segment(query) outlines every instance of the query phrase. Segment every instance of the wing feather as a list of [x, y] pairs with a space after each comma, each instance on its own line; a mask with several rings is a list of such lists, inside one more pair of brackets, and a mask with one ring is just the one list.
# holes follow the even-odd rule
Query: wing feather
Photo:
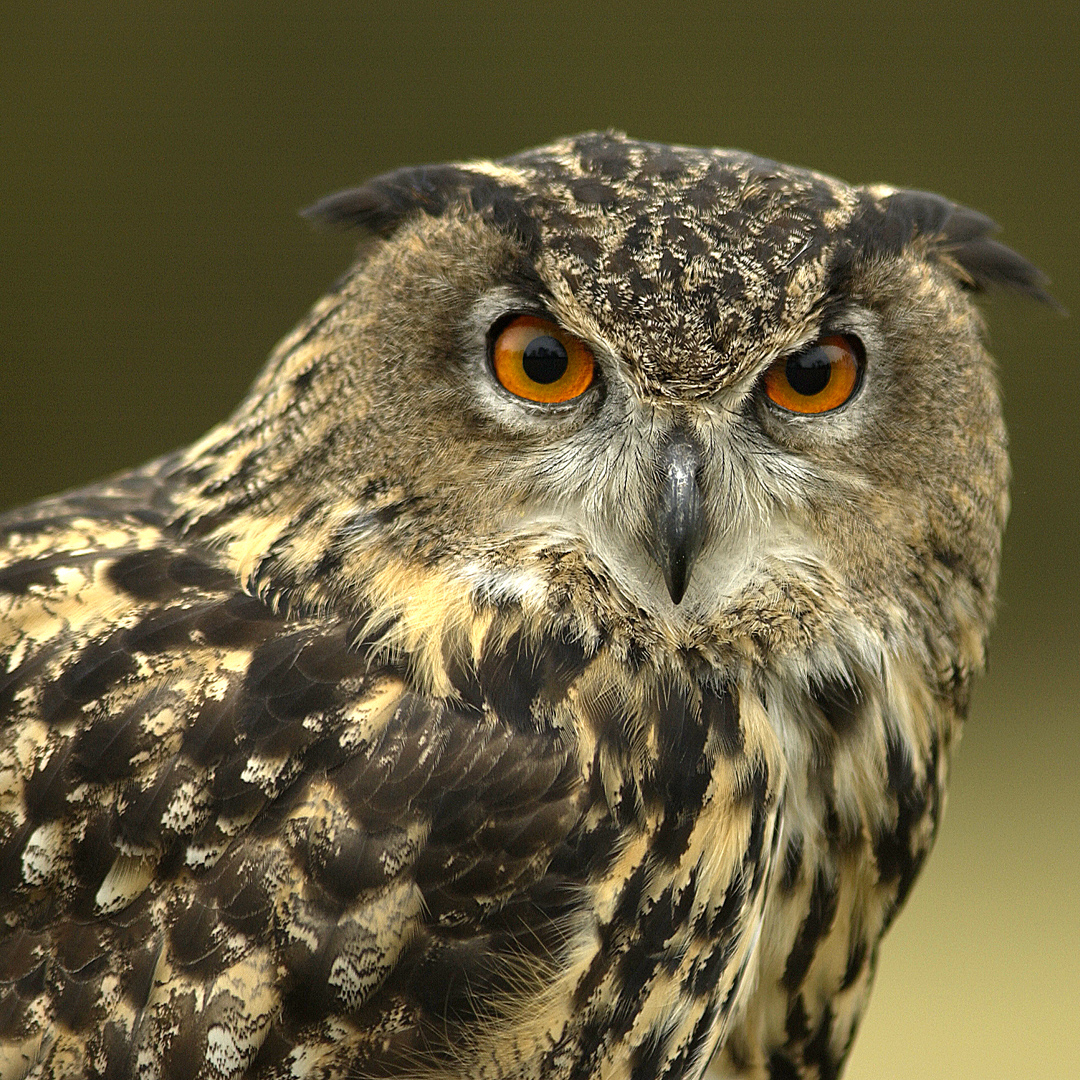
[[144, 476], [39, 508], [8, 525], [0, 563], [0, 786], [0, 1077], [61, 1076], [69, 1069], [107, 1076], [476, 1075], [508, 1068], [504, 1055], [553, 1075], [575, 1060], [584, 1075], [652, 1060], [695, 1072], [712, 1050], [747, 980], [776, 831], [776, 771], [735, 690], [630, 669], [602, 649], [589, 653], [566, 632], [491, 634], [489, 650], [447, 674], [467, 684], [459, 698], [435, 699], [413, 687], [402, 665], [376, 652], [348, 617], [287, 615], [243, 592], [212, 554], [134, 512], [155, 481]]
[[[406, 1057], [417, 1052], [417, 1030], [434, 1031], [463, 1012], [450, 1001], [464, 971], [472, 1000], [480, 971], [496, 971], [513, 935], [481, 926], [485, 916], [542, 879], [553, 854], [581, 816], [583, 785], [564, 743], [507, 728], [490, 710], [449, 706], [411, 692], [395, 671], [377, 667], [353, 645], [350, 621], [289, 619], [243, 593], [207, 552], [195, 552], [125, 517], [94, 518], [95, 506], [57, 504], [8, 526], [8, 548], [0, 560], [0, 670], [4, 670], [0, 766], [0, 901], [8, 927], [0, 944], [4, 1075], [56, 1075], [78, 1046], [89, 1068], [121, 1074], [240, 1076], [266, 1048], [266, 1071], [329, 1038], [334, 1060], [353, 1061], [397, 1031]], [[519, 922], [553, 917], [543, 902], [537, 916], [516, 912]]]

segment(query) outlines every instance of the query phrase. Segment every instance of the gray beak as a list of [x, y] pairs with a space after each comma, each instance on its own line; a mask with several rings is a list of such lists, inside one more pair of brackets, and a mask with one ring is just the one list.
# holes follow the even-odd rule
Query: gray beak
[[702, 458], [700, 448], [685, 434], [680, 432], [672, 435], [661, 449], [657, 464], [660, 480], [655, 511], [652, 541], [652, 553], [663, 573], [669, 594], [674, 604], [679, 604], [686, 591], [694, 563], [700, 551], [705, 531], [705, 519], [698, 479]]

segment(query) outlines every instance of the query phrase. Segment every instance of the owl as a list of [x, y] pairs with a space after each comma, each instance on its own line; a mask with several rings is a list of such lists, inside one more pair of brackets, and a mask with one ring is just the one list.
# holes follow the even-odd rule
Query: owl
[[311, 217], [362, 232], [358, 261], [279, 348], [235, 414], [191, 447], [96, 485], [0, 516], [0, 1078], [551, 1080], [677, 1080], [702, 1076], [819, 1080], [839, 1075], [869, 993], [879, 941], [907, 895], [938, 829], [948, 768], [992, 615], [1009, 471], [998, 393], [971, 293], [995, 284], [1045, 299], [1043, 276], [995, 239], [989, 219], [932, 194], [849, 184], [738, 152], [663, 145], [589, 133], [500, 160], [400, 170], [315, 204]]

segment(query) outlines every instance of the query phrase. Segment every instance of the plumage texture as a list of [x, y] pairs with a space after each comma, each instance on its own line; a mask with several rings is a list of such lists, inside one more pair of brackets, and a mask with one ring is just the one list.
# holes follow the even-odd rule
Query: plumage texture
[[[1006, 434], [971, 290], [997, 284], [1046, 298], [1040, 274], [993, 238], [989, 220], [933, 195], [854, 186], [736, 152], [670, 147], [593, 133], [499, 161], [403, 170], [317, 204], [315, 218], [368, 231], [356, 265], [279, 348], [237, 413], [194, 446], [110, 481], [0, 517], [0, 1077], [190, 1077], [675, 1078], [699, 1076], [713, 1055], [721, 1076], [785, 1079], [837, 1076], [868, 995], [878, 941], [908, 892], [938, 827], [948, 764], [991, 618], [1007, 499]], [[499, 388], [487, 359], [489, 328], [511, 312], [543, 314], [583, 340], [595, 354], [601, 377], [568, 407], [534, 408]], [[844, 407], [815, 417], [783, 413], [762, 396], [763, 371], [829, 332], [858, 335], [867, 353], [861, 388]], [[674, 604], [654, 552], [658, 461], [673, 438], [696, 447], [703, 533], [685, 596]]]

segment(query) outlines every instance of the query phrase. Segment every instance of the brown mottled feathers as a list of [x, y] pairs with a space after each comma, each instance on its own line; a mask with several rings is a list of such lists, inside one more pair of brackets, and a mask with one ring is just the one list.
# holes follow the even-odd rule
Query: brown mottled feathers
[[[838, 1076], [869, 991], [878, 941], [909, 891], [938, 825], [948, 764], [992, 613], [1008, 472], [996, 386], [967, 290], [997, 284], [1044, 296], [1039, 272], [991, 238], [992, 223], [937, 196], [855, 186], [739, 153], [659, 146], [610, 135], [586, 135], [504, 160], [400, 171], [318, 204], [315, 216], [370, 231], [357, 264], [278, 350], [235, 415], [192, 447], [113, 480], [0, 518], [0, 1080], [392, 1077], [515, 1080], [674, 1080], [699, 1077], [711, 1058], [726, 1077], [819, 1080]], [[486, 356], [491, 331], [509, 312], [555, 319], [596, 356], [597, 381], [567, 407], [528, 407], [495, 384]], [[762, 396], [763, 371], [830, 332], [860, 336], [868, 359], [851, 404], [817, 418], [785, 416]], [[674, 445], [691, 448], [701, 545], [684, 598], [666, 588], [657, 553], [663, 470]]]
[[[59, 1073], [83, 1056], [93, 1074], [232, 1075], [251, 1067], [261, 1075], [286, 1075], [298, 1056], [354, 1075], [465, 1069], [473, 1043], [491, 1042], [501, 1023], [520, 1020], [522, 983], [541, 998], [578, 951], [584, 890], [621, 884], [611, 913], [595, 930], [611, 939], [567, 992], [592, 1026], [563, 1038], [597, 1056], [606, 1043], [604, 1009], [589, 1007], [621, 964], [653, 971], [678, 924], [693, 914], [705, 954], [734, 949], [767, 870], [772, 797], [764, 761], [746, 756], [730, 691], [708, 690], [695, 700], [673, 680], [657, 688], [651, 709], [663, 759], [641, 792], [617, 792], [614, 821], [605, 809], [599, 768], [564, 736], [539, 729], [530, 717], [536, 698], [562, 696], [590, 664], [574, 643], [509, 641], [461, 678], [459, 701], [444, 704], [412, 691], [400, 665], [372, 663], [357, 620], [285, 618], [245, 592], [207, 556], [123, 517], [100, 519], [80, 512], [113, 501], [99, 494], [56, 504], [63, 517], [5, 522], [20, 542], [46, 543], [50, 554], [0, 570], [6, 621], [24, 632], [6, 651], [2, 892], [8, 932], [0, 949], [0, 974], [7, 993], [3, 1032], [8, 1048]], [[687, 885], [650, 892], [660, 865], [678, 865], [710, 783], [709, 760], [725, 759], [751, 834], [716, 896], [698, 899]], [[635, 800], [656, 841], [654, 851], [621, 852], [619, 818], [633, 820]], [[615, 730], [596, 733], [595, 755], [626, 755]], [[705, 987], [723, 975], [715, 959], [696, 976]]]

